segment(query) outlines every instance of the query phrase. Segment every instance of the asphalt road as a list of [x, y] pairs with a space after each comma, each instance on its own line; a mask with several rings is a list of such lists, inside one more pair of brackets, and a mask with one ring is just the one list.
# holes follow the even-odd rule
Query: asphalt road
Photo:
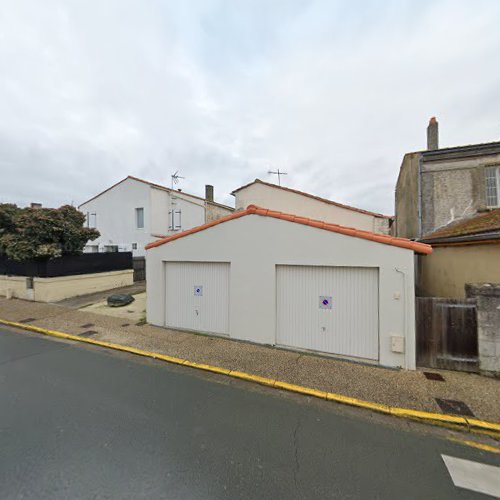
[[0, 499], [154, 498], [193, 499], [393, 498], [398, 499], [488, 498], [483, 495], [454, 486], [441, 454], [499, 466], [498, 456], [456, 444], [437, 436], [424, 434], [379, 422], [363, 414], [346, 413], [334, 404], [282, 393], [251, 384], [135, 356], [51, 339], [1, 328], [0, 333]]

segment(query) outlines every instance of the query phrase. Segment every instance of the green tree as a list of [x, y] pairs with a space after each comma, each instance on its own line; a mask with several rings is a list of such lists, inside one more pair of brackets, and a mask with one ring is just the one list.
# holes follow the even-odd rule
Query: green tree
[[84, 227], [85, 215], [72, 206], [66, 205], [57, 209], [43, 208], [21, 208], [11, 204], [0, 204], [0, 254], [14, 260], [20, 261], [34, 259], [42, 259], [59, 257], [63, 255], [81, 254], [87, 241], [96, 239], [100, 235], [98, 230]]

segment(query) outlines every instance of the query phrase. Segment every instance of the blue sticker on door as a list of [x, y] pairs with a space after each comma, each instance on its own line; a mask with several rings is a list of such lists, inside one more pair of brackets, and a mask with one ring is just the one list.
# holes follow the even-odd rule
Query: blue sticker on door
[[330, 296], [320, 296], [319, 299], [319, 308], [322, 309], [332, 309], [332, 297]]

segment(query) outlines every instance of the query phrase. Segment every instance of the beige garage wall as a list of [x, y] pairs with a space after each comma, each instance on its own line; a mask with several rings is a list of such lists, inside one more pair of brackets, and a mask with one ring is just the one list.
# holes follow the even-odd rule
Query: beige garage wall
[[418, 294], [426, 296], [461, 298], [465, 297], [464, 287], [466, 283], [480, 283], [484, 282], [495, 283], [500, 283], [500, 244], [483, 244], [481, 245], [473, 245], [433, 247], [433, 254], [419, 257], [418, 282]]
[[116, 288], [133, 284], [133, 270], [111, 271], [110, 272], [49, 278], [33, 278], [33, 289], [27, 288], [27, 277], [0, 276], [0, 295], [29, 300], [33, 300], [39, 302], [56, 302], [63, 299]]

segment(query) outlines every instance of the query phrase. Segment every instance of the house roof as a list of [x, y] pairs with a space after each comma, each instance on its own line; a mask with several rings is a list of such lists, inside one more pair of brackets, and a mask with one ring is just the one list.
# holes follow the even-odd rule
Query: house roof
[[455, 221], [425, 236], [422, 241], [439, 243], [444, 242], [482, 240], [500, 239], [500, 208], [488, 212], [476, 215], [468, 218]]
[[252, 185], [256, 183], [262, 184], [271, 187], [285, 191], [291, 192], [300, 195], [322, 202], [342, 208], [372, 216], [380, 218], [391, 219], [394, 217], [377, 213], [343, 204], [327, 199], [305, 192], [281, 186], [271, 183], [266, 182], [259, 179], [255, 179], [255, 180], [234, 190], [231, 194], [235, 196], [235, 193]]
[[481, 143], [450, 147], [435, 149], [437, 150], [420, 150], [407, 153], [408, 155], [417, 154], [421, 154], [425, 161], [472, 157], [500, 153], [500, 141], [493, 142]]
[[234, 210], [234, 208], [213, 201], [209, 201], [201, 197], [194, 195], [158, 184], [129, 175], [121, 180], [84, 202], [79, 205], [80, 207], [104, 194], [117, 186], [122, 183], [129, 179], [146, 184], [154, 188], [178, 194], [180, 194], [202, 201], [231, 210]]
[[312, 227], [345, 235], [412, 250], [419, 253], [428, 254], [432, 253], [432, 247], [426, 244], [409, 240], [404, 238], [394, 237], [356, 229], [285, 213], [258, 207], [254, 205], [250, 205], [246, 210], [234, 213], [230, 215], [203, 225], [188, 230], [159, 240], [151, 243], [145, 246], [146, 250], [157, 247], [175, 240], [204, 230], [225, 222], [249, 215], [255, 215], [279, 219]]

